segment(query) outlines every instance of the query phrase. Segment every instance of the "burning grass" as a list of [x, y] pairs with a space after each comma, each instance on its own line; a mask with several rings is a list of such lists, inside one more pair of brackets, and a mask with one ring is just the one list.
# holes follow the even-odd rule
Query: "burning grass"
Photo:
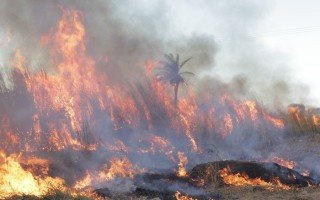
[[[220, 200], [230, 200], [234, 199], [245, 200], [253, 200], [260, 199], [271, 200], [275, 199], [292, 200], [317, 200], [320, 194], [320, 187], [293, 188], [288, 190], [284, 190], [276, 187], [271, 190], [263, 186], [245, 186], [223, 187], [212, 187], [214, 186], [206, 188], [207, 192], [213, 192], [221, 194], [219, 198], [204, 198], [203, 200], [211, 199]], [[60, 200], [62, 199], [69, 200], [100, 200], [105, 198], [98, 197], [94, 197], [90, 198], [85, 196], [77, 195], [79, 196], [72, 195], [69, 193], [62, 192], [58, 190], [53, 190], [39, 197], [30, 195], [14, 195], [3, 200]], [[152, 196], [152, 197], [146, 195], [137, 197], [136, 195], [120, 194], [116, 197], [107, 199], [111, 200], [130, 199], [134, 200], [159, 199], [163, 199]], [[182, 194], [178, 191], [172, 194], [170, 199], [175, 200], [201, 200], [198, 198], [194, 198], [187, 194]]]
[[[271, 161], [292, 169], [298, 167], [301, 158], [293, 161], [280, 157], [276, 148], [282, 145], [286, 136], [292, 137], [308, 132], [318, 133], [320, 121], [315, 110], [293, 105], [289, 107], [288, 113], [280, 112], [270, 113], [258, 102], [246, 99], [239, 100], [226, 93], [218, 98], [213, 94], [197, 97], [191, 88], [182, 92], [178, 99], [176, 81], [172, 92], [172, 85], [160, 82], [155, 70], [162, 63], [148, 60], [139, 70], [144, 71], [139, 80], [125, 84], [109, 80], [112, 75], [100, 70], [95, 66], [101, 64], [86, 53], [86, 31], [83, 22], [83, 13], [79, 10], [69, 10], [59, 6], [63, 16], [51, 30], [41, 38], [41, 44], [49, 48], [54, 62], [50, 73], [43, 69], [36, 71], [28, 70], [28, 60], [18, 48], [10, 63], [12, 67], [10, 74], [11, 80], [10, 87], [0, 76], [0, 137], [0, 198], [35, 198], [52, 199], [86, 198], [72, 196], [83, 192], [89, 195], [95, 190], [109, 186], [116, 190], [132, 190], [132, 183], [135, 177], [146, 172], [160, 172], [167, 168], [181, 180], [198, 179], [187, 171], [198, 163], [224, 159]], [[261, 179], [249, 173], [231, 173], [232, 165], [214, 173], [210, 172], [212, 176], [197, 180], [196, 186], [204, 186], [210, 180], [212, 184], [222, 177], [224, 184], [233, 185], [228, 177], [232, 176], [246, 182], [245, 187], [260, 185], [268, 187], [274, 186], [277, 179], [272, 182], [270, 176]], [[299, 184], [306, 185], [308, 181], [303, 181], [297, 173], [277, 166], [288, 171], [290, 176], [296, 176]], [[177, 194], [176, 198], [189, 199], [194, 197]], [[285, 178], [278, 176], [281, 183], [294, 184], [295, 182], [285, 182]], [[209, 175], [205, 170], [200, 170], [202, 174]], [[120, 179], [120, 184], [115, 181]]]
[[40, 196], [24, 195], [14, 195], [8, 198], [3, 199], [5, 200], [96, 200], [103, 199], [97, 197], [91, 198], [86, 196], [71, 194], [72, 193], [63, 192], [59, 190], [54, 190], [47, 192], [47, 193]]

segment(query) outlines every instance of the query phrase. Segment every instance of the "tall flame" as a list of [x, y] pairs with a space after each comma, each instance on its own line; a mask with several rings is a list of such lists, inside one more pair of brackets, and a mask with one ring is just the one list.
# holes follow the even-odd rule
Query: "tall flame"
[[[71, 184], [75, 190], [84, 190], [119, 177], [130, 178], [145, 171], [129, 159], [134, 155], [150, 157], [162, 156], [170, 163], [176, 165], [177, 175], [183, 177], [187, 176], [186, 166], [192, 162], [188, 155], [197, 156], [205, 151], [202, 142], [210, 142], [211, 138], [221, 143], [237, 134], [242, 135], [241, 139], [246, 140], [247, 133], [258, 134], [270, 128], [275, 132], [282, 133], [286, 126], [283, 115], [270, 114], [258, 103], [250, 100], [238, 101], [225, 92], [219, 100], [209, 94], [203, 98], [197, 98], [196, 93], [191, 88], [180, 93], [177, 108], [174, 104], [173, 85], [161, 83], [156, 77], [156, 68], [162, 62], [147, 60], [144, 65], [144, 72], [141, 76], [142, 83], [133, 84], [132, 91], [124, 87], [122, 83], [110, 79], [111, 75], [97, 67], [97, 63], [113, 66], [106, 54], [96, 60], [88, 55], [86, 45], [87, 40], [83, 13], [79, 10], [68, 10], [58, 5], [62, 12], [62, 17], [48, 34], [43, 35], [40, 40], [41, 45], [49, 47], [53, 66], [37, 71], [27, 68], [30, 62], [18, 48], [9, 64], [12, 66], [12, 87], [0, 93], [1, 100], [6, 103], [1, 104], [0, 121], [0, 176], [0, 194], [6, 197], [12, 194], [30, 194], [38, 196], [45, 193], [50, 187], [61, 187], [65, 182], [60, 178], [48, 175], [49, 165], [46, 159], [34, 158], [42, 166], [41, 170], [32, 169], [33, 163], [27, 162], [27, 155], [32, 154], [52, 152], [52, 155], [58, 152], [83, 152], [90, 156], [92, 152], [101, 155], [107, 155], [95, 167], [83, 169]], [[320, 119], [316, 114], [309, 110], [296, 106], [288, 108], [289, 121], [296, 121], [300, 128], [306, 124], [319, 129]], [[259, 179], [250, 180], [247, 175], [232, 175], [228, 168], [219, 172], [227, 184], [248, 184], [271, 185]], [[294, 168], [294, 163], [279, 159], [273, 161]], [[10, 29], [7, 30], [8, 42], [12, 40]], [[12, 114], [11, 106], [18, 115]], [[179, 193], [176, 198], [184, 199]], [[10, 109], [6, 109], [6, 104], [11, 105]], [[249, 127], [250, 131], [242, 129]]]

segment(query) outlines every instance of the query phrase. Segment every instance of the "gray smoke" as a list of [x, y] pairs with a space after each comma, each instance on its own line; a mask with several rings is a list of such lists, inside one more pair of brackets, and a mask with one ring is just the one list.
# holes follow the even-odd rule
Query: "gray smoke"
[[[47, 46], [41, 46], [39, 42], [41, 35], [49, 32], [51, 27], [61, 18], [61, 10], [54, 5], [60, 4], [67, 9], [83, 10], [84, 22], [87, 33], [87, 51], [89, 55], [97, 60], [102, 57], [108, 57], [109, 63], [97, 62], [97, 68], [111, 74], [110, 82], [121, 82], [139, 79], [143, 63], [148, 59], [155, 60], [162, 60], [165, 53], [179, 53], [181, 58], [194, 57], [184, 68], [198, 75], [192, 82], [198, 93], [211, 93], [216, 94], [227, 88], [237, 98], [249, 98], [253, 96], [267, 105], [279, 105], [279, 101], [284, 106], [290, 103], [307, 101], [308, 88], [291, 80], [291, 76], [285, 56], [272, 52], [268, 52], [258, 39], [249, 35], [259, 28], [259, 23], [272, 7], [264, 2], [254, 0], [204, 1], [154, 1], [150, 2], [126, 0], [121, 2], [113, 0], [81, 1], [62, 1], [58, 0], [52, 1], [32, 0], [28, 1], [8, 0], [0, 2], [0, 25], [4, 28], [10, 28], [14, 45], [5, 50], [3, 64], [7, 66], [13, 51], [17, 48], [21, 48], [21, 54], [27, 57], [35, 69], [45, 67], [50, 69], [52, 64]], [[202, 79], [203, 75], [208, 78]]]
[[[0, 28], [10, 28], [12, 36], [12, 46], [4, 47], [2, 58], [4, 66], [8, 67], [16, 47], [21, 49], [21, 55], [26, 56], [34, 71], [44, 67], [51, 72], [52, 64], [49, 47], [40, 45], [40, 39], [42, 35], [50, 32], [50, 28], [61, 18], [62, 13], [60, 9], [53, 5], [60, 4], [66, 9], [77, 9], [83, 11], [84, 23], [87, 33], [86, 42], [88, 55], [97, 61], [97, 69], [108, 74], [108, 82], [121, 84], [125, 86], [143, 79], [143, 63], [147, 60], [160, 60], [164, 59], [163, 55], [168, 53], [179, 54], [181, 59], [193, 58], [185, 66], [184, 70], [193, 72], [197, 76], [190, 81], [190, 86], [195, 89], [197, 100], [201, 102], [203, 96], [209, 95], [218, 101], [224, 92], [239, 100], [251, 99], [259, 101], [270, 109], [283, 109], [289, 104], [295, 102], [307, 102], [308, 88], [292, 80], [286, 57], [276, 52], [269, 52], [257, 38], [250, 36], [253, 31], [259, 28], [259, 22], [268, 12], [270, 6], [261, 1], [253, 0], [222, 0], [176, 1], [162, 1], [158, 0], [150, 2], [146, 0], [100, 0], [90, 1], [70, 0], [66, 1], [58, 0], [51, 1], [37, 0], [22, 1], [18, 0], [2, 0], [0, 4]], [[230, 152], [236, 150], [238, 154], [229, 158], [238, 158], [243, 155], [248, 157], [262, 149], [262, 144], [275, 142], [273, 140], [261, 142], [262, 135], [248, 135], [246, 143], [239, 143], [240, 138], [252, 130], [245, 127], [236, 127], [237, 134], [233, 137], [227, 138], [225, 147], [216, 146], [227, 151], [228, 147], [233, 148]], [[105, 133], [112, 133], [112, 125], [105, 122], [105, 115], [96, 116], [103, 121], [93, 128], [102, 138]], [[148, 166], [154, 164], [154, 157], [138, 156], [134, 151], [127, 156], [132, 160], [136, 159], [147, 167], [160, 168], [159, 166]], [[139, 140], [126, 132], [120, 133], [115, 137], [123, 137], [133, 149], [137, 148], [134, 143]], [[197, 155], [188, 162], [190, 166], [203, 161]], [[92, 161], [100, 160], [102, 164], [108, 158], [92, 155]], [[187, 140], [173, 144], [179, 146], [186, 146]], [[18, 121], [24, 121], [23, 116], [20, 112], [21, 118], [9, 117]], [[108, 56], [108, 63], [98, 60]], [[159, 121], [167, 126], [166, 121], [160, 117]], [[35, 112], [27, 109], [20, 108], [28, 113]], [[278, 143], [283, 142], [279, 138], [273, 137]], [[26, 105], [25, 100], [21, 98], [21, 105]], [[160, 133], [165, 127], [157, 127]], [[168, 158], [158, 157], [157, 161]], [[121, 87], [129, 90], [133, 87]], [[167, 167], [165, 161], [162, 167]], [[24, 122], [30, 124], [33, 122]]]

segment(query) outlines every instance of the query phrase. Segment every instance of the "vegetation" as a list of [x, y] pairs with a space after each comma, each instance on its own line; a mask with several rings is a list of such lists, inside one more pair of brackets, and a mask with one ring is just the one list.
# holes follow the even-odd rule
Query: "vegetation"
[[7, 200], [93, 200], [97, 198], [91, 198], [80, 195], [75, 196], [70, 194], [67, 192], [63, 192], [59, 190], [54, 190], [53, 188], [53, 190], [42, 196], [36, 197], [38, 196], [28, 195], [15, 195], [9, 198], [4, 199]]
[[[242, 200], [254, 200], [258, 199], [269, 200], [277, 199], [288, 200], [315, 200], [319, 199], [320, 192], [320, 188], [318, 187], [294, 188], [295, 189], [286, 190], [275, 188], [271, 191], [270, 188], [262, 186], [253, 186], [231, 187], [217, 187], [213, 185], [212, 187], [209, 187], [205, 190], [209, 193], [211, 192], [218, 193], [221, 195], [219, 199], [222, 200], [235, 200], [233, 199]], [[22, 195], [20, 196], [16, 195], [4, 200], [97, 200], [102, 198], [90, 198], [82, 196], [78, 196], [74, 197], [69, 194], [64, 193], [60, 191], [55, 191], [39, 197], [28, 195]], [[134, 197], [121, 195], [113, 198], [107, 198], [110, 200], [125, 200], [129, 199], [134, 200], [142, 200], [151, 199], [148, 197]], [[150, 198], [156, 200], [162, 200], [159, 198]]]
[[226, 187], [218, 188], [214, 187], [206, 189], [209, 192], [217, 192], [222, 195], [220, 200], [235, 200], [233, 199], [242, 200], [255, 200], [259, 199], [264, 200], [272, 200], [276, 199], [287, 200], [315, 200], [319, 199], [320, 191], [320, 187], [293, 188], [295, 189], [286, 190], [277, 188], [272, 189], [262, 186], [242, 186], [240, 187]]
[[191, 57], [185, 60], [180, 63], [179, 58], [179, 54], [177, 54], [176, 58], [171, 54], [165, 54], [166, 60], [159, 62], [163, 65], [162, 66], [158, 68], [158, 70], [157, 77], [158, 75], [158, 80], [161, 81], [165, 83], [169, 83], [173, 86], [174, 90], [174, 106], [177, 107], [178, 97], [178, 90], [179, 86], [181, 83], [185, 83], [185, 79], [182, 77], [185, 75], [190, 75], [194, 76], [194, 73], [187, 71], [180, 72], [181, 68], [191, 59]]

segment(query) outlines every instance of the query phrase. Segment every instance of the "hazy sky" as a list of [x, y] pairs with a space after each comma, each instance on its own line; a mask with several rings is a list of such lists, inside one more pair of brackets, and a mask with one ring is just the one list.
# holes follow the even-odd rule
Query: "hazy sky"
[[[242, 6], [236, 5], [235, 1], [224, 1], [229, 2], [230, 8], [220, 8], [218, 3], [211, 7], [209, 1], [199, 1], [185, 4], [182, 0], [171, 3], [174, 12], [178, 13], [173, 21], [175, 22], [175, 27], [178, 31], [184, 30], [185, 34], [191, 34], [195, 32], [200, 32], [211, 35], [215, 38], [221, 49], [217, 56], [217, 65], [213, 72], [220, 74], [225, 77], [229, 72], [231, 77], [235, 72], [231, 62], [232, 58], [220, 58], [227, 54], [230, 50], [226, 50], [229, 45], [231, 49], [239, 40], [243, 39], [250, 43], [250, 39], [258, 45], [263, 45], [262, 49], [268, 52], [280, 62], [271, 64], [267, 67], [279, 68], [279, 73], [285, 75], [287, 69], [291, 75], [290, 79], [309, 86], [310, 100], [309, 98], [308, 103], [315, 106], [320, 106], [320, 81], [319, 77], [320, 57], [320, 1], [316, 0], [279, 0], [257, 1], [241, 1]], [[229, 27], [238, 26], [239, 24], [240, 28], [235, 27], [233, 31]], [[233, 15], [241, 20], [232, 19]], [[223, 16], [223, 12], [231, 17]], [[264, 62], [269, 63], [268, 58]], [[222, 23], [230, 24], [224, 26]], [[220, 22], [221, 15], [223, 19]], [[284, 66], [286, 70], [282, 70]], [[215, 11], [214, 7], [218, 8]], [[234, 61], [239, 62], [239, 60]]]
[[312, 102], [316, 105], [320, 107], [320, 76], [319, 78], [320, 69], [320, 1], [316, 0], [307, 0], [303, 1], [297, 0], [277, 0], [272, 3], [270, 11], [262, 22], [262, 28], [260, 31], [259, 36], [265, 45], [266, 45], [272, 50], [277, 51], [281, 51], [288, 55], [290, 66], [294, 71], [294, 75], [300, 80], [310, 86], [312, 96], [316, 99]]

